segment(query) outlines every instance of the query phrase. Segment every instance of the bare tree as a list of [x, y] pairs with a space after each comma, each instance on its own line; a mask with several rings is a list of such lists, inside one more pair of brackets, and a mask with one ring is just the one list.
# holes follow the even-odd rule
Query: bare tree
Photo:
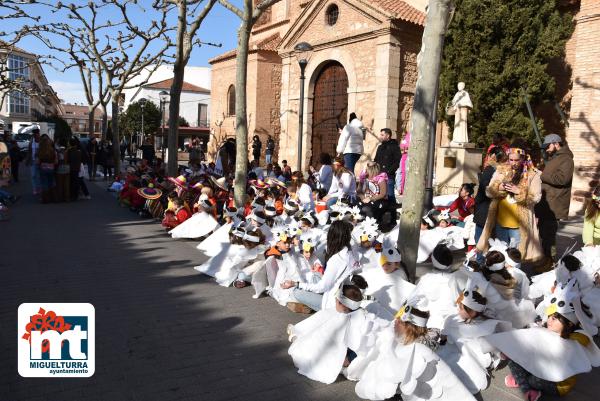
[[411, 119], [411, 143], [409, 149], [409, 163], [402, 210], [398, 246], [401, 251], [403, 260], [407, 265], [410, 278], [414, 281], [416, 273], [416, 264], [420, 233], [420, 223], [424, 209], [428, 153], [430, 137], [430, 125], [436, 123], [432, 117], [436, 103], [436, 96], [441, 68], [442, 51], [446, 29], [448, 25], [453, 7], [451, 0], [430, 0], [422, 42], [422, 47], [418, 59], [418, 77]]
[[[148, 12], [135, 0], [104, 0], [97, 2], [91, 1], [83, 5], [52, 3], [44, 3], [58, 11], [66, 12], [70, 28], [81, 37], [82, 43], [90, 57], [97, 62], [97, 71], [102, 71], [110, 97], [112, 117], [112, 134], [114, 157], [116, 172], [120, 171], [119, 130], [118, 122], [120, 101], [124, 90], [143, 85], [167, 57], [166, 52], [172, 45], [168, 35], [171, 30], [167, 22], [169, 8], [153, 9], [158, 12], [157, 18], [151, 20], [149, 26], [142, 26], [139, 20], [134, 22], [131, 18], [133, 11]], [[118, 21], [102, 18], [108, 6], [117, 10]], [[149, 73], [145, 79], [132, 85], [131, 80], [145, 71]], [[66, 29], [66, 23], [61, 23], [54, 26]]]
[[[81, 34], [81, 27], [75, 27], [71, 24], [59, 23], [50, 23], [37, 26], [30, 30], [30, 35], [39, 39], [52, 53], [40, 56], [44, 61], [60, 72], [64, 73], [72, 69], [77, 69], [83, 87], [88, 109], [88, 135], [91, 139], [94, 134], [95, 111], [101, 104], [106, 105], [110, 98], [110, 93], [98, 60], [89, 52], [86, 42]], [[117, 51], [112, 49], [104, 49], [102, 56], [106, 58]], [[61, 39], [66, 39], [69, 44], [63, 45]], [[99, 90], [95, 96], [94, 86]], [[57, 12], [56, 7], [52, 11]], [[104, 107], [104, 114], [107, 114]]]
[[243, 0], [243, 9], [236, 7], [227, 0], [218, 0], [220, 4], [234, 13], [241, 19], [241, 25], [238, 31], [238, 42], [236, 60], [236, 83], [235, 87], [236, 101], [235, 108], [236, 120], [236, 160], [234, 188], [234, 193], [235, 203], [237, 207], [243, 207], [246, 188], [248, 156], [247, 91], [247, 74], [248, 58], [250, 34], [255, 24], [266, 9], [279, 2], [281, 0], [263, 0], [255, 6], [253, 0]]
[[169, 118], [168, 149], [168, 153], [169, 157], [167, 169], [169, 175], [176, 176], [178, 165], [177, 151], [178, 135], [178, 122], [181, 92], [183, 85], [185, 68], [189, 61], [194, 45], [202, 45], [203, 42], [194, 39], [202, 23], [216, 2], [218, 0], [207, 0], [203, 8], [199, 9], [204, 0], [156, 0], [154, 7], [160, 7], [164, 8], [169, 5], [173, 5], [177, 11], [177, 20], [176, 43], [175, 57], [173, 69], [173, 79], [170, 91]]

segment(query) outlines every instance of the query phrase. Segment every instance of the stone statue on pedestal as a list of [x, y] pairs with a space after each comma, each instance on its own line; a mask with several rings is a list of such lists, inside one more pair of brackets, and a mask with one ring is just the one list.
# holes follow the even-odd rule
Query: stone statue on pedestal
[[454, 128], [451, 145], [455, 145], [462, 146], [468, 142], [467, 116], [469, 112], [473, 107], [469, 94], [465, 89], [465, 82], [458, 82], [458, 91], [453, 98], [452, 102], [447, 105], [446, 112], [449, 115], [455, 115], [455, 121]]

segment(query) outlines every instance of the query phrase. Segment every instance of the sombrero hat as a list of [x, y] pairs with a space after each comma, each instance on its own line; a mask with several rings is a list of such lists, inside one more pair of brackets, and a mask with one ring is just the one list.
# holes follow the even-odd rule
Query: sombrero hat
[[229, 190], [229, 185], [225, 177], [222, 177], [218, 179], [216, 179], [212, 176], [211, 175], [210, 179], [212, 183], [221, 189], [227, 191]]
[[282, 181], [272, 177], [268, 177], [265, 181], [271, 185], [272, 186], [278, 186], [282, 188], [286, 188], [287, 187], [285, 183], [285, 182]]
[[192, 187], [192, 189], [199, 191], [205, 186], [200, 182], [195, 183]]
[[182, 188], [186, 188], [187, 186], [187, 180], [185, 176], [183, 175], [181, 175], [175, 178], [171, 177], [167, 178], [176, 185]]
[[138, 188], [137, 193], [142, 197], [149, 200], [154, 200], [159, 198], [162, 196], [162, 192], [160, 189], [154, 188], [154, 184], [149, 184], [149, 186], [144, 188]]
[[257, 180], [253, 180], [249, 182], [251, 186], [252, 186], [258, 189], [263, 189], [268, 188], [268, 185], [263, 181], [259, 179]]

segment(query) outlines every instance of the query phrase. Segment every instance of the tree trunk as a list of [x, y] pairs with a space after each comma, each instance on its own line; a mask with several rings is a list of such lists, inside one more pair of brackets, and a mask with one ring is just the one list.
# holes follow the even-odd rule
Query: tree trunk
[[[247, 181], [248, 155], [248, 137], [247, 114], [247, 72], [248, 56], [250, 32], [252, 28], [248, 20], [251, 18], [245, 18], [240, 27], [238, 33], [238, 42], [236, 62], [236, 105], [235, 109], [236, 115], [236, 159], [234, 189], [234, 197], [236, 207], [244, 207]], [[251, 12], [246, 9], [246, 13]]]
[[120, 149], [119, 128], [118, 120], [119, 116], [119, 106], [118, 102], [119, 96], [113, 96], [113, 101], [111, 101], [112, 113], [111, 119], [112, 139], [114, 163], [115, 170], [114, 171], [115, 176], [120, 175], [121, 171]]
[[408, 170], [402, 207], [402, 213], [398, 243], [402, 256], [402, 260], [407, 264], [410, 279], [414, 281], [416, 273], [416, 264], [420, 234], [420, 222], [424, 212], [424, 207], [427, 170], [427, 159], [429, 146], [431, 117], [435, 107], [435, 96], [439, 82], [443, 45], [446, 28], [449, 20], [451, 8], [451, 0], [430, 0], [422, 42], [422, 47], [418, 59], [418, 76], [411, 119], [411, 141], [409, 149], [409, 155]]
[[173, 177], [177, 175], [178, 165], [178, 155], [177, 151], [178, 145], [178, 134], [179, 126], [178, 122], [181, 92], [184, 80], [185, 67], [189, 59], [190, 52], [186, 52], [187, 47], [191, 49], [191, 44], [186, 43], [186, 36], [187, 22], [186, 18], [187, 12], [187, 7], [185, 1], [178, 5], [178, 18], [177, 39], [175, 60], [173, 70], [173, 81], [170, 90], [169, 119], [168, 122], [168, 152], [169, 158], [167, 168], [168, 175]]
[[94, 127], [95, 107], [88, 106], [88, 137], [91, 138], [94, 136]]
[[106, 139], [107, 134], [108, 120], [107, 112], [105, 103], [101, 105], [102, 117], [101, 129], [102, 139]]

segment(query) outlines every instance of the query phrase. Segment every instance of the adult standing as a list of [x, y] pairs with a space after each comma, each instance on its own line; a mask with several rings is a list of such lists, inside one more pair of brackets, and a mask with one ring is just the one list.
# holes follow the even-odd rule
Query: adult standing
[[395, 184], [394, 179], [395, 175], [400, 163], [401, 156], [399, 144], [396, 139], [392, 139], [392, 131], [388, 128], [383, 128], [379, 134], [379, 140], [381, 141], [377, 149], [374, 161], [379, 164], [381, 170], [387, 174], [387, 196], [391, 201], [395, 200], [394, 188]]
[[272, 163], [272, 159], [274, 152], [275, 147], [275, 143], [271, 136], [272, 135], [269, 135], [267, 140], [266, 147], [266, 161], [267, 165]]
[[38, 156], [40, 169], [41, 197], [41, 202], [45, 203], [54, 202], [54, 193], [56, 185], [55, 174], [55, 170], [58, 163], [57, 155], [52, 141], [47, 135], [43, 135], [40, 140], [38, 152]]
[[73, 201], [77, 200], [78, 195], [79, 191], [79, 181], [78, 177], [82, 166], [82, 153], [79, 147], [79, 142], [76, 137], [72, 137], [69, 141], [69, 146], [65, 153], [65, 162], [69, 167], [69, 178], [70, 200]]
[[260, 158], [262, 147], [262, 143], [259, 138], [258, 135], [254, 135], [252, 143], [252, 149], [253, 159], [257, 166], [260, 164]]
[[69, 201], [70, 197], [70, 168], [67, 162], [67, 155], [66, 157], [67, 150], [65, 146], [64, 146], [66, 142], [61, 142], [57, 149], [58, 164], [56, 172], [56, 202], [65, 202]]
[[496, 146], [488, 150], [487, 164], [479, 176], [479, 184], [477, 193], [475, 197], [475, 211], [474, 215], [475, 231], [475, 241], [477, 242], [481, 236], [487, 219], [490, 204], [492, 200], [486, 193], [487, 188], [496, 170], [498, 165], [504, 165], [507, 161], [507, 156], [504, 150], [501, 146]]
[[34, 195], [37, 195], [41, 193], [40, 172], [38, 154], [40, 139], [40, 129], [35, 127], [32, 131], [32, 137], [30, 143], [29, 142], [28, 156], [26, 164], [30, 166], [31, 170], [31, 177], [33, 192]]
[[509, 165], [498, 165], [486, 190], [486, 195], [492, 199], [488, 212], [487, 220], [477, 246], [478, 251], [485, 251], [489, 248], [488, 241], [494, 229], [497, 238], [507, 243], [511, 243], [521, 251], [523, 261], [532, 263], [542, 261], [544, 257], [540, 242], [534, 210], [535, 205], [541, 200], [541, 185], [540, 172], [534, 168], [524, 148], [525, 144], [522, 140], [516, 140], [512, 145], [509, 151]]
[[89, 157], [88, 160], [88, 176], [91, 181], [95, 180], [98, 160], [99, 146], [97, 139], [93, 135], [87, 145], [87, 153]]
[[360, 158], [364, 151], [363, 142], [364, 138], [363, 131], [363, 123], [359, 120], [354, 112], [352, 112], [349, 117], [349, 123], [345, 125], [343, 129], [340, 130], [340, 137], [339, 137], [336, 149], [338, 156], [343, 155], [345, 167], [353, 173], [356, 163]]
[[146, 160], [148, 165], [151, 166], [155, 158], [155, 153], [154, 148], [149, 138], [144, 139], [144, 144], [139, 148], [142, 152], [142, 160]]
[[549, 158], [541, 175], [542, 187], [542, 199], [535, 209], [544, 253], [547, 257], [554, 258], [556, 254], [556, 236], [558, 229], [558, 221], [568, 219], [571, 194], [571, 190], [574, 167], [573, 154], [558, 134], [550, 134], [545, 136], [543, 146]]
[[20, 150], [16, 141], [13, 137], [8, 140], [8, 153], [11, 159], [11, 173], [12, 179], [14, 183], [19, 183], [19, 168], [20, 164], [21, 154]]

